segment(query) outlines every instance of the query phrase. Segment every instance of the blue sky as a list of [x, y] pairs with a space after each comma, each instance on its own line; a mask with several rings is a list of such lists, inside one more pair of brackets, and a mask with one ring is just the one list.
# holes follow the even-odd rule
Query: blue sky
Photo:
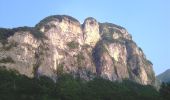
[[33, 26], [45, 17], [52, 15], [64, 14], [72, 16], [79, 20], [82, 23], [84, 19], [90, 16], [96, 18], [100, 22], [109, 22], [124, 26], [133, 37], [133, 40], [142, 48], [148, 59], [152, 61], [154, 65], [153, 67], [156, 74], [158, 74], [169, 68], [170, 68], [170, 0], [0, 0], [0, 27], [9, 28], [17, 27], [22, 26]]

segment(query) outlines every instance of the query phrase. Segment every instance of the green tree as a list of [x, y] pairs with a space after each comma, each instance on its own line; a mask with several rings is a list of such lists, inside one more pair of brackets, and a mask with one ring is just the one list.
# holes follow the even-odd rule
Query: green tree
[[162, 83], [160, 91], [160, 93], [163, 98], [167, 100], [170, 100], [170, 83]]

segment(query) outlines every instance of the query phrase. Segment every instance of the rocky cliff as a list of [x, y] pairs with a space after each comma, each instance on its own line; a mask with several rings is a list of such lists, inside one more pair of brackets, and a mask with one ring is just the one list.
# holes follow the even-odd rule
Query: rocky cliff
[[116, 80], [129, 79], [145, 85], [148, 84], [154, 84], [155, 80], [155, 76], [152, 67], [152, 63], [148, 60], [146, 58], [142, 50], [136, 44], [132, 39], [131, 35], [127, 31], [126, 29], [120, 26], [114, 24], [108, 23], [100, 23], [95, 19], [90, 17], [86, 19], [82, 25], [80, 22], [74, 18], [64, 15], [57, 15], [53, 16], [49, 16], [41, 21], [34, 27], [21, 27], [12, 29], [8, 29], [0, 28], [0, 67], [5, 67], [8, 69], [15, 69], [20, 73], [30, 77], [38, 77], [41, 75], [45, 75], [55, 79], [60, 75], [64, 73], [69, 73], [75, 77], [79, 77], [86, 80], [90, 80], [97, 76], [100, 76], [104, 78], [112, 81]]

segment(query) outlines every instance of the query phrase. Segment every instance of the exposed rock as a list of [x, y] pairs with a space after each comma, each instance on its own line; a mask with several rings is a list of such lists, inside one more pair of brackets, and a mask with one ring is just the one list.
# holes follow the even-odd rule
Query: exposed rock
[[69, 16], [63, 15], [54, 15], [56, 16], [51, 16], [44, 19], [33, 28], [27, 27], [23, 27], [12, 29], [0, 29], [0, 65], [1, 67], [5, 66], [7, 68], [16, 70], [22, 74], [24, 74], [30, 77], [39, 77], [39, 75], [45, 75], [54, 79], [55, 80], [60, 75], [64, 73], [68, 73], [73, 75], [74, 77], [78, 77], [82, 78], [86, 80], [90, 80], [97, 76], [103, 77], [112, 81], [118, 80], [129, 79], [137, 82], [144, 85], [149, 84], [153, 85], [155, 81], [155, 78], [151, 62], [147, 60], [143, 52], [133, 41], [131, 35], [127, 32], [125, 28], [114, 24], [108, 23], [98, 23], [95, 19], [90, 17], [86, 19], [82, 26], [79, 21]]
[[97, 21], [93, 18], [90, 17], [86, 19], [85, 20], [83, 24], [83, 31], [84, 35], [83, 35], [85, 43], [86, 44], [93, 46], [95, 46], [95, 44], [99, 41], [100, 37], [99, 30], [99, 25]]
[[14, 61], [14, 63], [5, 63], [1, 62], [0, 65], [1, 66], [7, 66], [5, 67], [15, 69], [17, 70], [22, 74], [24, 74], [30, 77], [33, 77], [33, 66], [35, 62], [36, 64], [35, 53], [36, 52], [38, 45], [39, 47], [40, 42], [35, 38], [33, 36], [29, 31], [23, 31], [25, 32], [19, 31], [18, 32], [14, 32], [16, 33], [12, 36], [8, 37], [7, 41], [9, 42], [2, 47], [1, 48], [0, 57], [1, 59], [5, 57], [9, 57], [13, 59]]

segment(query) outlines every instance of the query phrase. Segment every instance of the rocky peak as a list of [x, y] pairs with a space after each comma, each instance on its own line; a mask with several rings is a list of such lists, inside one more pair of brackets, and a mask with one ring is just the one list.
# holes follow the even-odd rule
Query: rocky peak
[[55, 16], [51, 16], [47, 17], [39, 22], [36, 26], [36, 28], [37, 28], [43, 32], [45, 32], [49, 30], [51, 28], [60, 28], [59, 31], [64, 32], [71, 32], [71, 31], [76, 33], [80, 31], [81, 30], [76, 30], [75, 27], [79, 27], [80, 26], [80, 22], [74, 18], [70, 16], [64, 15], [53, 15]]
[[152, 68], [152, 64], [145, 56], [141, 48], [139, 48], [133, 40], [131, 36], [126, 29], [120, 26], [110, 23], [100, 23], [95, 19], [91, 17], [87, 18], [82, 25], [75, 18], [65, 15], [54, 15], [46, 18], [41, 21], [34, 27], [23, 27], [11, 29], [0, 29], [0, 67], [5, 67], [9, 69], [14, 69], [21, 73], [26, 75], [30, 77], [37, 77], [41, 75], [45, 75], [52, 78], [56, 80], [58, 76], [65, 73], [69, 73], [75, 77], [79, 77], [86, 80], [90, 80], [97, 76], [103, 77], [112, 81], [119, 80], [128, 79], [132, 80], [141, 84], [149, 84], [153, 85], [155, 81], [155, 76]]
[[95, 44], [99, 41], [100, 37], [99, 30], [99, 23], [96, 21], [97, 20], [91, 17], [90, 17], [86, 19], [85, 20], [83, 24], [83, 31], [84, 35], [83, 36], [85, 43], [86, 44], [93, 46], [95, 46]]
[[100, 33], [103, 39], [112, 39], [110, 40], [114, 39], [114, 40], [118, 39], [122, 39], [123, 37], [123, 39], [132, 40], [132, 38], [130, 34], [128, 33], [126, 29], [120, 26], [110, 23], [100, 23]]

